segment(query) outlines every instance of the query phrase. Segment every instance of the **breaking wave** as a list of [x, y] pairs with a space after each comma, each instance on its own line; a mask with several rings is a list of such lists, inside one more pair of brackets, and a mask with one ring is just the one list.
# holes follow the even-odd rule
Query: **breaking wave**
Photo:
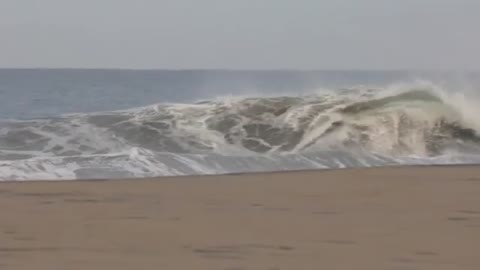
[[478, 113], [476, 104], [461, 94], [445, 91], [432, 84], [423, 84], [380, 89], [357, 88], [326, 91], [304, 96], [221, 98], [189, 104], [161, 104], [121, 111], [84, 114], [71, 114], [60, 117], [17, 121], [5, 120], [0, 122], [0, 179], [9, 180], [57, 179], [80, 179], [118, 177], [138, 177], [170, 175], [217, 174], [242, 172], [375, 166], [406, 164], [475, 163], [480, 160], [480, 139], [476, 118]]

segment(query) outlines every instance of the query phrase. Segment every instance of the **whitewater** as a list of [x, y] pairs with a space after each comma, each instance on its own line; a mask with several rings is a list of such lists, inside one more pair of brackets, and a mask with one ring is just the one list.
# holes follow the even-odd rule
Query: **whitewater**
[[477, 120], [480, 112], [476, 99], [461, 91], [446, 88], [431, 82], [422, 82], [395, 84], [378, 87], [325, 88], [299, 94], [287, 94], [222, 95], [194, 102], [163, 102], [145, 106], [100, 112], [70, 113], [38, 118], [0, 120], [0, 180], [48, 180], [122, 178], [184, 175], [221, 174], [249, 172], [424, 164], [463, 164], [480, 163], [480, 124]]

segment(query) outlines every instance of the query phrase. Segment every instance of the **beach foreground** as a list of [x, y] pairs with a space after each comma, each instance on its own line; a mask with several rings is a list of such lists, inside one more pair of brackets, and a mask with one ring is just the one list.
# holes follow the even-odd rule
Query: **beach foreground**
[[480, 166], [450, 166], [446, 167], [414, 167], [295, 172], [222, 176], [181, 177], [139, 180], [48, 182], [0, 182], [0, 269], [116, 269], [180, 269], [231, 270], [264, 269], [390, 269], [394, 270], [427, 269], [480, 269]]

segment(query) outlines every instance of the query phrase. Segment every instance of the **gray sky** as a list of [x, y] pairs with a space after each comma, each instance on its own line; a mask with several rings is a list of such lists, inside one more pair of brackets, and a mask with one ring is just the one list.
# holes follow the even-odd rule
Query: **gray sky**
[[173, 69], [198, 68], [265, 69], [399, 69], [405, 68], [428, 69], [480, 69], [479, 53], [480, 47], [480, 1], [475, 0], [118, 0], [0, 0], [0, 67], [53, 67], [116, 68], [168, 68]]

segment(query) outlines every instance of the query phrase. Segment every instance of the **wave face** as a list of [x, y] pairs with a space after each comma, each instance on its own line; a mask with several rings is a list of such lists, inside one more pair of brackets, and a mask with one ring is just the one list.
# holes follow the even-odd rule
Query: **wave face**
[[418, 86], [406, 86], [381, 89], [343, 89], [302, 96], [223, 98], [190, 104], [161, 104], [121, 111], [84, 114], [72, 114], [61, 117], [16, 121], [12, 120], [0, 122], [0, 179], [7, 180], [63, 179], [82, 179], [120, 177], [140, 177], [170, 175], [218, 174], [244, 172], [375, 166], [406, 164], [477, 163], [480, 159], [480, 138], [475, 120], [477, 107], [461, 95], [451, 95], [432, 84]]

